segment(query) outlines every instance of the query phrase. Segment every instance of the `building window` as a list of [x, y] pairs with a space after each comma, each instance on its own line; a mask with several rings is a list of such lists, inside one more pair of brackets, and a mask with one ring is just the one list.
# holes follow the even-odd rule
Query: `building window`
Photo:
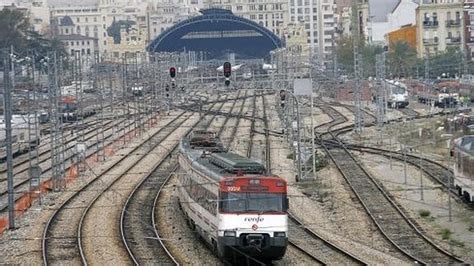
[[80, 23], [80, 19], [79, 17], [75, 20], [79, 23]]
[[87, 55], [90, 55], [91, 53], [91, 51], [89, 47], [87, 50]]

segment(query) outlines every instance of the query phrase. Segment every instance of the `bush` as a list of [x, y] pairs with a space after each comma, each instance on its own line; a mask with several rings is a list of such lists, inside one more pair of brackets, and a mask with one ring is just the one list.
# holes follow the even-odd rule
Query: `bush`
[[449, 229], [442, 229], [441, 232], [442, 239], [445, 240], [449, 239], [451, 237], [452, 233]]
[[294, 159], [294, 155], [295, 154], [291, 153], [289, 154], [288, 154], [286, 158], [289, 159]]
[[430, 216], [430, 211], [428, 210], [419, 210], [419, 213], [420, 217], [426, 218]]

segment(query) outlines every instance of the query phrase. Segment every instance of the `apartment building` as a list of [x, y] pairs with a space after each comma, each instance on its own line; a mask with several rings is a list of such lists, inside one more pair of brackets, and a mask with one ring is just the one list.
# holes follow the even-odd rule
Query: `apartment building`
[[253, 21], [268, 29], [278, 36], [282, 37], [282, 28], [289, 23], [288, 0], [187, 0], [186, 4], [190, 11], [197, 10], [204, 8], [211, 8], [213, 7], [225, 9], [232, 11], [234, 15], [242, 17]]
[[[87, 37], [98, 39], [98, 48], [100, 52], [104, 51], [106, 45], [103, 41], [106, 37], [106, 30], [109, 25], [107, 25], [97, 5], [91, 5], [89, 6], [51, 6], [50, 8], [53, 27], [56, 31], [55, 34], [64, 35], [81, 35]], [[62, 25], [65, 21], [70, 19], [74, 27], [57, 27], [57, 25]]]
[[153, 40], [155, 38], [165, 30], [175, 24], [192, 16], [199, 15], [197, 7], [192, 7], [186, 6], [182, 0], [159, 0], [150, 5], [148, 14], [149, 26], [148, 32], [149, 40]]
[[464, 30], [465, 36], [465, 49], [468, 60], [473, 60], [474, 58], [474, 0], [465, 0], [464, 5], [464, 22], [465, 26]]
[[367, 42], [371, 42], [372, 38], [372, 25], [370, 21], [370, 11], [369, 4], [368, 0], [338, 0], [336, 2], [336, 38], [348, 37], [353, 35], [352, 25], [354, 21], [353, 13], [352, 12], [354, 7], [353, 2], [357, 1], [357, 6], [358, 12], [357, 16], [359, 27], [359, 36]]
[[[148, 3], [144, 2], [139, 2], [135, 3], [118, 0], [101, 0], [95, 4], [83, 5], [79, 3], [74, 5], [68, 4], [55, 5], [50, 6], [51, 17], [54, 24], [59, 25], [61, 20], [67, 16], [71, 18], [75, 26], [71, 34], [82, 35], [86, 37], [94, 38], [98, 40], [98, 49], [101, 54], [108, 54], [109, 41], [107, 31], [114, 21], [126, 20], [135, 22], [140, 30], [148, 27]], [[149, 40], [148, 34], [145, 41]]]
[[290, 18], [290, 23], [303, 23], [308, 39], [307, 41], [311, 49], [312, 55], [318, 58], [318, 60], [321, 64], [328, 60], [333, 50], [336, 25], [335, 8], [336, 8], [334, 0], [290, 0], [289, 8]]
[[462, 49], [465, 38], [464, 29], [464, 11], [463, 0], [422, 0], [416, 11], [417, 31], [417, 49], [418, 57], [423, 58], [427, 55], [435, 54], [439, 52], [443, 52], [450, 47]]

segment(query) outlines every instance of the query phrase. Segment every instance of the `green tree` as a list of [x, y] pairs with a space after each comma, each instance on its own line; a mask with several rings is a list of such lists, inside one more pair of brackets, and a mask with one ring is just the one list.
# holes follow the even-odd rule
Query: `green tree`
[[[58, 39], [52, 38], [47, 38], [36, 32], [30, 30], [31, 26], [28, 19], [23, 12], [16, 10], [4, 9], [0, 11], [0, 49], [9, 49], [12, 45], [15, 53], [21, 57], [24, 56], [30, 56], [34, 53], [36, 60], [40, 60], [49, 52], [56, 51], [60, 57], [66, 55], [66, 51], [62, 43]], [[3, 60], [1, 60], [0, 65], [3, 65]]]
[[384, 48], [380, 45], [368, 44], [362, 48], [362, 56], [363, 76], [366, 77], [375, 77], [376, 75], [376, 55], [382, 53]]
[[463, 54], [459, 47], [448, 47], [445, 51], [436, 55], [430, 57], [430, 78], [445, 77], [453, 77], [462, 73], [463, 67]]
[[17, 10], [13, 10], [5, 8], [0, 11], [0, 48], [9, 48], [13, 46], [17, 49], [23, 49], [26, 45], [26, 39], [27, 33], [30, 27], [28, 19], [23, 13]]
[[338, 64], [343, 73], [349, 75], [353, 73], [354, 58], [353, 55], [353, 42], [351, 37], [344, 37], [339, 40], [338, 40], [336, 44], [337, 48], [336, 48], [338, 59]]
[[401, 41], [394, 43], [389, 53], [388, 58], [388, 70], [391, 75], [395, 77], [406, 77], [414, 74], [413, 70], [416, 66], [417, 61], [416, 52], [413, 48], [409, 46], [407, 42]]
[[[354, 71], [354, 60], [353, 41], [351, 37], [344, 37], [336, 43], [337, 47], [337, 51], [339, 67], [345, 74], [352, 75]], [[383, 47], [379, 45], [367, 44], [361, 43], [360, 48], [360, 53], [362, 57], [362, 62], [361, 66], [363, 70], [363, 77], [375, 76], [375, 55], [383, 51]]]

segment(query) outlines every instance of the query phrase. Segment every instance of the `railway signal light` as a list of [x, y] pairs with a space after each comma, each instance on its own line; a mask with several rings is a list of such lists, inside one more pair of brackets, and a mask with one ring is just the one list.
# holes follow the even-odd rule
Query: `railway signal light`
[[165, 94], [168, 99], [170, 95], [169, 94], [169, 86], [170, 85], [166, 84], [165, 89], [166, 94]]
[[231, 76], [231, 63], [229, 62], [225, 62], [223, 66], [224, 76], [227, 78]]
[[169, 70], [169, 73], [171, 78], [175, 78], [176, 76], [176, 69], [175, 67], [171, 67]]
[[229, 86], [230, 85], [230, 81], [227, 77], [225, 81], [225, 86]]
[[286, 97], [286, 91], [284, 90], [280, 90], [280, 97], [282, 101], [285, 101]]
[[280, 90], [281, 108], [282, 107], [283, 109], [285, 105], [286, 95], [286, 91], [284, 90]]

